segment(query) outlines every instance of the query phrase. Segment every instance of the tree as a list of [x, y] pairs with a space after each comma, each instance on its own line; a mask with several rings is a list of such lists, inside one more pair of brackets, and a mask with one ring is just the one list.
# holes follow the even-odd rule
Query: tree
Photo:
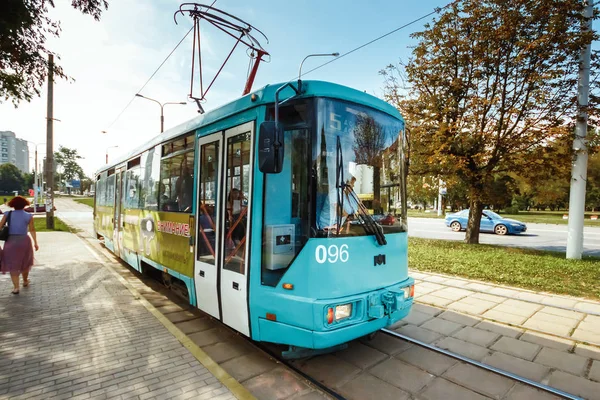
[[[11, 99], [16, 108], [21, 100], [30, 101], [32, 97], [40, 95], [40, 89], [47, 77], [48, 67], [47, 55], [52, 53], [46, 46], [46, 36], [60, 37], [60, 22], [55, 21], [48, 17], [48, 5], [54, 7], [54, 0], [2, 0], [0, 6], [0, 101]], [[91, 15], [94, 19], [99, 20], [102, 11], [109, 6], [106, 0], [71, 0], [71, 5], [85, 14]], [[67, 77], [60, 65], [54, 64], [54, 75], [63, 78]]]
[[598, 211], [600, 208], [600, 153], [597, 153], [590, 156], [588, 166], [588, 170], [586, 196], [586, 206], [592, 211]]
[[93, 182], [91, 179], [86, 177], [81, 180], [81, 192], [89, 191], [92, 188]]
[[[442, 176], [455, 176], [467, 185], [470, 212], [465, 239], [466, 243], [478, 243], [481, 215], [484, 205], [490, 201], [487, 190], [496, 175], [523, 170], [526, 157], [532, 150], [558, 139], [565, 131], [558, 128], [573, 122], [567, 119], [576, 115], [576, 92], [580, 49], [596, 37], [596, 33], [582, 33], [582, 2], [578, 0], [459, 0], [444, 10], [424, 31], [412, 35], [420, 41], [413, 51], [413, 57], [405, 68], [407, 81], [411, 86], [406, 97], [391, 66], [385, 72], [387, 98], [395, 102], [411, 123], [411, 148], [418, 146], [430, 168]], [[592, 77], [599, 72], [597, 52], [593, 52]], [[596, 96], [591, 96], [591, 112], [595, 111]]]
[[407, 195], [412, 203], [422, 205], [425, 210], [427, 206], [434, 203], [438, 196], [438, 191], [439, 189], [438, 184], [439, 180], [429, 176], [409, 175], [407, 181]]
[[62, 180], [70, 181], [74, 179], [78, 179], [81, 180], [85, 178], [85, 175], [82, 168], [77, 162], [77, 160], [82, 158], [78, 153], [76, 149], [70, 149], [66, 147], [59, 146], [59, 150], [54, 153], [54, 158], [57, 166], [61, 166], [63, 170], [61, 174]]
[[4, 193], [10, 193], [15, 191], [20, 192], [22, 191], [24, 183], [24, 179], [22, 174], [20, 170], [14, 165], [10, 163], [5, 163], [0, 166], [0, 190]]
[[35, 172], [33, 171], [30, 173], [23, 173], [23, 190], [26, 192], [33, 187]]

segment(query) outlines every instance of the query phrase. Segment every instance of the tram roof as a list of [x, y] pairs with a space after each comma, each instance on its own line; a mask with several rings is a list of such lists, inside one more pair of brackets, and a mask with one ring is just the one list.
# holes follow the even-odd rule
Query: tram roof
[[[249, 109], [274, 102], [276, 91], [286, 83], [276, 83], [267, 85], [248, 94], [169, 129], [132, 150], [112, 163], [97, 170], [96, 175], [125, 162], [151, 148], [233, 115]], [[333, 98], [362, 104], [386, 113], [403, 121], [402, 117], [398, 110], [388, 103], [370, 94], [338, 84], [322, 81], [302, 80], [303, 94], [296, 98], [324, 97]], [[293, 89], [287, 88], [280, 93], [280, 100], [290, 97], [294, 94]], [[256, 100], [252, 101], [251, 96], [256, 94]]]

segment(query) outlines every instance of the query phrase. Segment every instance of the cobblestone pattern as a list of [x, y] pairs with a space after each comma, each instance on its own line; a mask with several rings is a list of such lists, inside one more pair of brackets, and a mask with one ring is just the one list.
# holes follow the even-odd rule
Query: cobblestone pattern
[[[600, 317], [589, 313], [600, 312], [600, 304], [591, 301], [492, 285], [434, 274], [414, 272], [410, 275], [416, 278], [416, 303], [408, 317], [391, 328], [396, 331], [468, 357], [588, 399], [600, 399], [600, 340], [595, 341], [594, 336], [600, 338]], [[452, 375], [456, 377], [475, 377], [476, 373], [463, 373]], [[485, 393], [480, 389], [480, 394], [498, 398], [498, 393]], [[525, 389], [519, 389], [519, 398], [524, 398]]]
[[188, 399], [234, 399], [233, 395], [182, 346], [153, 315], [146, 310], [117, 279], [86, 250], [80, 240], [68, 233], [38, 233], [41, 249], [37, 256], [37, 265], [32, 269], [30, 287], [21, 289], [20, 295], [10, 295], [9, 276], [1, 276], [0, 314], [0, 398], [17, 399]]
[[[500, 294], [474, 293], [472, 288], [452, 288], [447, 285], [435, 288], [427, 293], [417, 291], [423, 297], [428, 295], [439, 307], [417, 304], [407, 320], [392, 327], [412, 336], [465, 354], [493, 365], [519, 367], [522, 374], [593, 400], [598, 392], [592, 378], [600, 374], [600, 365], [594, 365], [594, 360], [600, 361], [596, 347], [577, 343], [570, 339], [559, 340], [553, 335], [542, 336], [535, 332], [496, 323], [481, 315], [504, 301], [497, 301]], [[350, 399], [409, 399], [413, 400], [460, 399], [555, 399], [551, 395], [392, 337], [380, 334], [372, 340], [355, 341], [344, 351], [297, 362], [298, 366], [314, 377], [330, 385]], [[259, 399], [296, 399], [309, 400], [326, 398], [287, 370], [255, 350], [236, 335], [216, 322], [183, 304], [176, 305], [166, 293], [160, 293], [146, 282], [129, 280], [150, 302]], [[578, 358], [561, 359], [556, 352], [563, 352], [589, 360], [582, 377], [572, 374], [578, 370]], [[130, 277], [132, 272], [123, 266], [118, 272], [125, 277]], [[447, 305], [456, 304], [463, 310], [446, 309]], [[523, 354], [512, 349], [516, 344]], [[432, 277], [440, 282], [448, 278]]]

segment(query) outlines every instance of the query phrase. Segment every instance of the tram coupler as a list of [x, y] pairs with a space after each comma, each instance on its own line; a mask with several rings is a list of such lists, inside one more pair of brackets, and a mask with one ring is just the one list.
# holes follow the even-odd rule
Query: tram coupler
[[318, 355], [326, 354], [338, 351], [344, 350], [348, 347], [348, 343], [346, 343], [322, 349], [313, 349], [293, 346], [289, 346], [289, 350], [285, 351], [282, 351], [282, 358], [287, 360], [306, 358]]

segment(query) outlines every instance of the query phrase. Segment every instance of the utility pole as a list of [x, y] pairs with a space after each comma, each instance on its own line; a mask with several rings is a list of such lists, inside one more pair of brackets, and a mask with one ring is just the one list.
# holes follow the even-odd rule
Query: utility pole
[[48, 66], [48, 86], [47, 109], [47, 128], [46, 151], [46, 187], [48, 191], [46, 202], [46, 229], [54, 229], [53, 195], [53, 70], [54, 64], [53, 59], [53, 55], [49, 53]]
[[[566, 259], [581, 259], [583, 250], [583, 234], [588, 157], [586, 136], [587, 132], [588, 115], [587, 110], [589, 94], [589, 87], [591, 56], [591, 43], [588, 43], [580, 52], [578, 95], [578, 113], [575, 132], [575, 138], [573, 142], [574, 159], [572, 170], [569, 205], [568, 233]], [[585, 0], [585, 7], [584, 12], [585, 24], [582, 28], [582, 33], [592, 32], [593, 0]]]

